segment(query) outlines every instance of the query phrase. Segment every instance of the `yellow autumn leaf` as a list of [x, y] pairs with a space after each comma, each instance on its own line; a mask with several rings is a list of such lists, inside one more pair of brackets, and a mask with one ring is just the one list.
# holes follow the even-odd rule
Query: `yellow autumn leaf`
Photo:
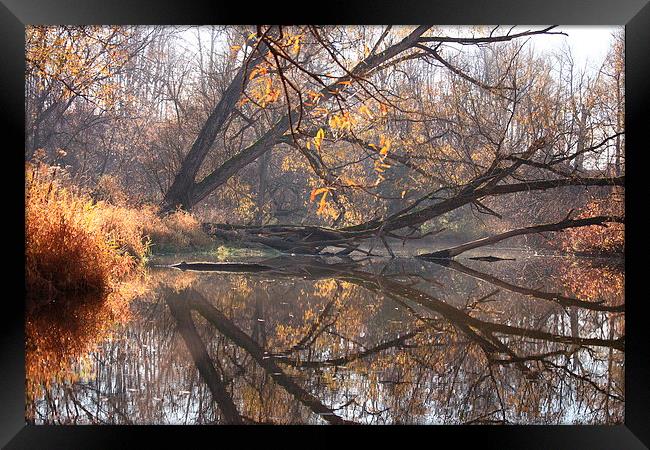
[[322, 193], [326, 193], [328, 190], [328, 188], [324, 187], [323, 187], [312, 190], [310, 196], [310, 201], [312, 201], [313, 202], [318, 195]]
[[313, 140], [314, 142], [315, 147], [319, 150], [320, 150], [321, 144], [324, 138], [325, 134], [324, 130], [321, 128], [317, 131], [316, 135]]
[[326, 206], [326, 198], [329, 191], [326, 189], [321, 198], [319, 202], [319, 206], [317, 212], [319, 214], [323, 212]]
[[359, 112], [366, 115], [368, 118], [372, 118], [372, 114], [369, 108], [365, 105], [361, 105], [359, 109]]

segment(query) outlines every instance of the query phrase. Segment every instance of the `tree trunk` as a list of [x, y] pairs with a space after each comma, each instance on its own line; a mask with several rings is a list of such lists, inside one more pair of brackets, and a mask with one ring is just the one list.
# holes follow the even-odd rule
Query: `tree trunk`
[[246, 73], [261, 61], [263, 57], [261, 51], [247, 62], [242, 65], [206, 121], [193, 144], [189, 152], [183, 160], [181, 167], [172, 184], [167, 192], [163, 201], [163, 211], [170, 211], [176, 208], [190, 209], [196, 202], [193, 197], [193, 189], [196, 176], [216, 137], [235, 108], [238, 100], [246, 85]]
[[268, 182], [268, 166], [270, 163], [272, 152], [265, 152], [259, 163], [259, 176], [258, 191], [256, 205], [257, 209], [256, 211], [255, 222], [259, 225], [263, 225], [264, 219], [263, 210], [265, 202], [266, 193]]
[[[244, 77], [246, 66], [243, 66], [222, 97], [203, 127], [190, 151], [184, 160], [180, 170], [163, 201], [162, 212], [168, 212], [179, 207], [187, 210], [191, 208], [247, 165], [275, 146], [293, 123], [298, 119], [299, 113], [294, 110], [281, 119], [256, 142], [237, 155], [229, 159], [202, 180], [195, 183], [195, 179], [200, 167], [222, 126], [235, 107], [246, 81]], [[402, 52], [414, 46], [422, 34], [426, 32], [429, 26], [420, 26], [399, 42], [379, 53], [372, 55], [358, 63], [349, 73], [341, 77], [320, 91], [322, 103], [333, 97], [339, 84], [343, 81], [365, 76], [368, 72]], [[304, 109], [313, 109], [315, 105]], [[260, 50], [260, 56], [265, 53]]]

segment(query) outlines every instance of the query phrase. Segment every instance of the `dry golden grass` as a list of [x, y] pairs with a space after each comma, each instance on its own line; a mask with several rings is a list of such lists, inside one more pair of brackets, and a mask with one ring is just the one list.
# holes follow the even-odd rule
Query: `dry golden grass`
[[123, 211], [116, 211], [108, 204], [93, 202], [91, 198], [69, 186], [65, 186], [57, 179], [56, 170], [43, 164], [28, 164], [26, 172], [26, 282], [29, 299], [39, 298], [39, 303], [46, 303], [60, 293], [83, 292], [107, 292], [115, 283], [136, 272], [141, 266], [147, 251], [147, 243], [142, 237], [141, 228], [137, 222], [130, 222], [121, 216]]
[[165, 251], [189, 251], [204, 248], [213, 244], [212, 240], [201, 228], [200, 222], [192, 215], [184, 211], [179, 210], [161, 218], [157, 214], [157, 209], [152, 206], [146, 206], [137, 211], [144, 223], [144, 234], [148, 236], [151, 240], [152, 251], [156, 252]]
[[108, 292], [119, 282], [141, 270], [149, 250], [158, 251], [179, 251], [194, 250], [211, 245], [212, 241], [202, 230], [199, 221], [187, 212], [179, 211], [161, 218], [154, 206], [129, 207], [123, 201], [116, 205], [104, 200], [97, 201], [73, 186], [59, 168], [54, 168], [41, 163], [28, 163], [26, 169], [26, 285], [31, 306], [49, 302], [59, 294], [81, 292]]

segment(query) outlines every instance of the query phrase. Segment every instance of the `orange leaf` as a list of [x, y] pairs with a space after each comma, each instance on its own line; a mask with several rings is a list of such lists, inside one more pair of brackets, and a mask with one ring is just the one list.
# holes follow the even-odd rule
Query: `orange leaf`
[[326, 193], [328, 190], [328, 188], [324, 187], [321, 188], [313, 189], [310, 195], [310, 201], [312, 201], [313, 202], [318, 195], [322, 193]]
[[326, 206], [326, 198], [329, 191], [326, 189], [321, 198], [319, 202], [319, 206], [317, 212], [318, 214], [322, 213]]

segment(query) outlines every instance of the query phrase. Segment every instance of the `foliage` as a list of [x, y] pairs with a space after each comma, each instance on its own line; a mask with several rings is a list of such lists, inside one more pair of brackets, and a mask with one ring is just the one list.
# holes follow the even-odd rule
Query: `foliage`
[[[576, 228], [567, 230], [559, 237], [559, 244], [563, 250], [584, 253], [623, 253], [625, 243], [624, 228], [624, 224], [618, 223], [611, 223], [606, 226], [591, 226], [583, 228]], [[576, 218], [585, 218], [594, 216], [605, 215], [624, 217], [624, 206], [623, 199], [613, 194], [605, 198], [590, 200], [577, 214]]]
[[77, 292], [105, 292], [114, 287], [116, 283], [137, 272], [142, 265], [148, 246], [142, 235], [139, 223], [124, 217], [122, 209], [103, 202], [97, 203], [71, 186], [64, 186], [57, 179], [57, 168], [38, 163], [34, 164], [27, 163], [26, 168], [26, 250], [26, 285], [30, 299], [52, 300], [57, 294]]
[[75, 96], [83, 96], [101, 107], [109, 109], [114, 107], [119, 96], [117, 90], [119, 86], [110, 77], [123, 68], [129, 58], [126, 47], [131, 32], [123, 27], [108, 27], [96, 26], [82, 27], [28, 26], [26, 30], [26, 71], [28, 76], [35, 79], [38, 88], [48, 91], [56, 90], [63, 99], [69, 99]]
[[67, 176], [61, 168], [38, 163], [26, 163], [26, 250], [26, 283], [29, 296], [42, 302], [49, 302], [58, 294], [76, 292], [108, 292], [124, 279], [141, 271], [150, 250], [159, 251], [181, 251], [209, 247], [213, 242], [201, 229], [199, 221], [187, 212], [178, 211], [163, 217], [158, 216], [156, 207], [149, 205], [137, 207], [125, 205], [115, 205], [104, 200], [96, 201], [66, 180]]

